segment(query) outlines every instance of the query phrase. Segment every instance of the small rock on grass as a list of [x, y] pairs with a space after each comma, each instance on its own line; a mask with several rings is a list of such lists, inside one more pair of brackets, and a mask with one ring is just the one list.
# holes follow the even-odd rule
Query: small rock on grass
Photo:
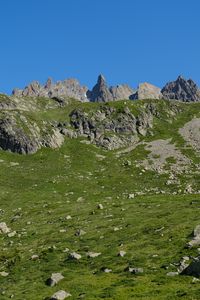
[[46, 283], [47, 285], [52, 287], [56, 285], [60, 281], [65, 278], [64, 277], [61, 273], [52, 273], [51, 277], [47, 279]]
[[2, 271], [1, 273], [0, 271], [0, 275], [3, 277], [6, 277], [10, 274], [4, 271]]
[[173, 277], [179, 275], [179, 273], [177, 272], [168, 272], [166, 275], [170, 277]]
[[103, 271], [106, 273], [111, 273], [112, 271], [112, 269], [107, 268], [103, 268]]
[[61, 290], [59, 291], [52, 295], [53, 296], [49, 299], [52, 300], [64, 300], [69, 297], [71, 296], [71, 294], [63, 290]]
[[7, 226], [5, 222], [1, 222], [0, 225], [0, 233], [6, 234], [10, 232], [11, 231], [9, 227]]
[[102, 210], [103, 209], [103, 205], [99, 203], [97, 206], [98, 209]]
[[129, 267], [124, 270], [128, 271], [133, 274], [137, 275], [138, 274], [142, 274], [144, 272], [143, 268], [135, 268]]
[[81, 255], [75, 252], [71, 252], [73, 253], [70, 253], [70, 257], [71, 259], [80, 260], [81, 259]]
[[101, 253], [89, 252], [88, 251], [87, 256], [90, 258], [95, 258], [101, 255]]
[[80, 229], [78, 229], [75, 234], [77, 236], [82, 236], [86, 234], [86, 232], [84, 230]]
[[34, 261], [39, 259], [39, 256], [35, 254], [31, 256], [31, 260], [33, 260]]
[[16, 231], [12, 231], [14, 232], [9, 232], [8, 234], [8, 238], [9, 236], [10, 238], [15, 236], [16, 235]]
[[118, 256], [123, 257], [126, 255], [126, 252], [122, 250], [122, 252], [121, 250], [118, 254]]

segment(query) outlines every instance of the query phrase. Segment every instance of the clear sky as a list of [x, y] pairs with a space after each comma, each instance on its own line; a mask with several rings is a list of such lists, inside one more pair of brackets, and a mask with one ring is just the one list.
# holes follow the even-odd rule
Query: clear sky
[[175, 79], [180, 74], [186, 77], [191, 77], [200, 85], [200, 0], [194, 0], [1, 0], [0, 37], [0, 91], [10, 93], [13, 87], [23, 87], [33, 80], [38, 80], [43, 84], [49, 76], [56, 80], [60, 80], [71, 77], [79, 79], [81, 83], [91, 87], [95, 84], [98, 73], [104, 74], [109, 84], [127, 83], [134, 87], [140, 82], [148, 81], [161, 87], [168, 81]]

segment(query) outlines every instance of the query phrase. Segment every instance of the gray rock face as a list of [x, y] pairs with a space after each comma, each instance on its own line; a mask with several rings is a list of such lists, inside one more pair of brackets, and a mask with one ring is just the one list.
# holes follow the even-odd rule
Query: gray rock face
[[181, 273], [183, 275], [188, 275], [198, 277], [200, 277], [200, 257], [197, 258], [190, 263], [189, 266], [184, 269]]
[[25, 96], [34, 97], [41, 97], [58, 98], [63, 96], [77, 99], [78, 100], [83, 102], [87, 102], [88, 100], [86, 94], [88, 90], [88, 88], [84, 86], [81, 86], [79, 82], [75, 79], [67, 79], [63, 81], [59, 81], [55, 83], [49, 78], [44, 86], [40, 85], [40, 83], [36, 81], [33, 82], [27, 86], [24, 90], [14, 89], [12, 93], [14, 96], [21, 97]]
[[0, 148], [4, 150], [9, 150], [12, 152], [16, 152], [21, 154], [32, 153], [36, 152], [40, 147], [39, 148], [39, 143], [36, 139], [32, 139], [28, 136], [25, 133], [22, 129], [18, 127], [14, 119], [12, 118], [6, 118], [0, 120]]
[[52, 127], [51, 131], [48, 126], [43, 128], [37, 129], [35, 124], [29, 124], [27, 120], [21, 118], [21, 122], [20, 126], [17, 122], [17, 115], [9, 115], [0, 119], [0, 147], [1, 149], [22, 154], [31, 154], [37, 152], [42, 146], [53, 148], [59, 148], [64, 141], [64, 137], [57, 128]]
[[191, 79], [187, 80], [186, 81], [183, 77], [179, 76], [176, 81], [171, 82], [167, 83], [163, 89], [161, 91], [162, 94], [164, 99], [170, 99], [181, 100], [185, 102], [196, 102], [200, 101], [200, 91], [197, 85]]
[[138, 139], [138, 134], [146, 135], [148, 130], [152, 127], [152, 123], [153, 119], [151, 113], [144, 113], [136, 117], [127, 109], [124, 110], [124, 112], [118, 111], [114, 108], [105, 106], [102, 106], [99, 111], [95, 112], [90, 116], [86, 113], [79, 109], [75, 109], [70, 115], [71, 121], [71, 125], [76, 131], [78, 136], [83, 136], [87, 137], [94, 143], [107, 149], [116, 149], [137, 141]]
[[80, 109], [75, 109], [70, 115], [71, 122], [71, 126], [75, 129], [78, 136], [88, 137], [92, 143], [103, 147], [110, 150], [117, 149], [138, 141], [138, 134], [145, 136], [147, 134], [148, 130], [152, 128], [153, 120], [153, 116], [149, 108], [145, 111], [135, 117], [129, 110], [127, 106], [124, 111], [118, 110], [112, 107], [106, 106], [102, 106], [98, 111], [89, 116], [87, 113]]
[[92, 91], [88, 91], [87, 94], [89, 100], [93, 102], [105, 102], [114, 101], [118, 100], [129, 99], [130, 97], [134, 92], [133, 88], [132, 90], [128, 85], [118, 85], [115, 87], [108, 87], [105, 79], [103, 75], [99, 75], [97, 82], [97, 84], [93, 87]]
[[133, 94], [130, 98], [134, 100], [151, 99], [160, 99], [162, 98], [161, 89], [149, 83], [144, 82], [146, 83], [141, 83], [138, 88], [135, 94]]

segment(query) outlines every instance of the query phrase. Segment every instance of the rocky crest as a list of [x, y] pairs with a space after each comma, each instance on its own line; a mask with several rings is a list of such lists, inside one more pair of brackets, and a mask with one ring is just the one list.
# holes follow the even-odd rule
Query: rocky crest
[[161, 91], [162, 94], [164, 99], [171, 99], [180, 100], [186, 102], [196, 102], [200, 101], [200, 91], [198, 87], [194, 82], [194, 81], [190, 79], [188, 80], [184, 79], [183, 77], [179, 76], [176, 81], [171, 82], [167, 83], [163, 89]]
[[81, 86], [79, 82], [75, 79], [68, 79], [63, 81], [59, 81], [55, 83], [49, 78], [44, 86], [42, 85], [37, 81], [35, 81], [28, 85], [24, 90], [14, 89], [12, 93], [14, 96], [21, 97], [25, 96], [34, 97], [46, 97], [50, 98], [66, 96], [70, 98], [73, 98], [83, 102], [87, 102], [88, 100], [86, 94], [88, 90], [88, 88], [84, 86]]
[[91, 91], [85, 86], [81, 86], [79, 82], [75, 79], [67, 79], [63, 81], [59, 81], [55, 83], [49, 78], [45, 85], [40, 85], [39, 81], [34, 81], [22, 90], [18, 89], [14, 89], [12, 93], [17, 97], [23, 97], [27, 96], [32, 97], [40, 97], [53, 98], [62, 105], [63, 101], [62, 97], [73, 98], [83, 102], [107, 102], [128, 99], [132, 100], [155, 99], [171, 99], [180, 100], [186, 102], [195, 102], [200, 101], [200, 91], [197, 85], [191, 79], [187, 80], [180, 76], [174, 81], [168, 83], [161, 89], [147, 82], [139, 84], [138, 88], [135, 90], [126, 84], [114, 86], [108, 86], [103, 75], [99, 75], [97, 82]]

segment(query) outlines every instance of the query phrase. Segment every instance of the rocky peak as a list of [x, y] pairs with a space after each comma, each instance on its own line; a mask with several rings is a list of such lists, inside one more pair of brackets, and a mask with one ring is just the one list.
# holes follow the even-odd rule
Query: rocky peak
[[93, 88], [91, 92], [90, 90], [87, 94], [88, 98], [93, 102], [106, 102], [113, 101], [113, 97], [110, 91], [108, 86], [107, 85], [106, 81], [103, 75], [99, 75], [98, 78], [96, 85]]
[[51, 88], [53, 84], [53, 80], [50, 78], [48, 78], [46, 83], [44, 87], [46, 89], [50, 89]]
[[162, 98], [161, 89], [149, 83], [145, 82], [140, 84], [137, 90], [131, 97], [132, 100], [135, 100], [140, 99], [138, 100], [147, 99], [160, 99]]
[[106, 85], [106, 81], [104, 76], [101, 74], [98, 76], [97, 83], [99, 86], [105, 86]]
[[106, 82], [105, 78], [103, 75], [99, 75], [97, 81], [96, 85], [93, 87], [92, 91], [88, 91], [87, 95], [88, 95], [89, 100], [95, 102], [105, 102], [114, 101], [122, 99], [129, 99], [130, 97], [134, 92], [134, 90], [127, 85], [126, 84], [114, 86], [109, 87]]
[[191, 79], [187, 80], [185, 79], [181, 76], [180, 75], [177, 79], [177, 80], [167, 83], [163, 89], [161, 91], [165, 99], [170, 99], [181, 100], [185, 102], [191, 102], [189, 101], [195, 102], [200, 101], [200, 91], [198, 87], [195, 82]]

